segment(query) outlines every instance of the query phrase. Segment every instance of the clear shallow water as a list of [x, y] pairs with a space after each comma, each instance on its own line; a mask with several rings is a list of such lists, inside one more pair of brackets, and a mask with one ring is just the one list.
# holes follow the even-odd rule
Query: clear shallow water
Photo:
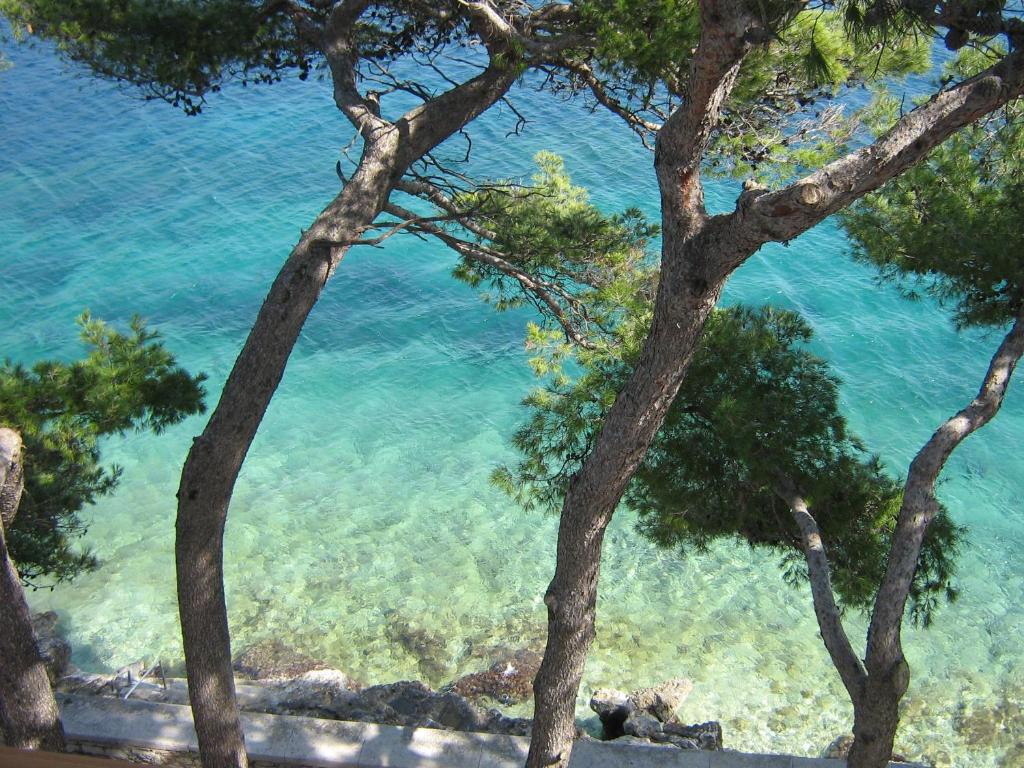
[[[496, 648], [542, 644], [544, 625], [542, 594], [552, 569], [555, 520], [519, 510], [486, 482], [494, 465], [513, 458], [506, 441], [523, 415], [516, 403], [533, 383], [521, 345], [526, 314], [496, 314], [449, 276], [453, 258], [433, 246], [398, 238], [347, 257], [308, 323], [238, 483], [227, 529], [226, 576], [235, 649], [275, 636], [370, 683], [415, 676], [436, 685], [487, 665]], [[0, 354], [21, 360], [76, 353], [72, 320], [84, 306], [110, 321], [144, 313], [187, 367], [208, 372], [216, 394], [281, 260], [299, 233], [337, 188], [333, 167], [348, 134], [323, 85], [291, 83], [251, 92], [231, 89], [197, 120], [63, 71], [46, 52], [12, 51], [15, 68], [0, 77]], [[621, 513], [607, 536], [597, 641], [585, 677], [580, 713], [595, 686], [637, 687], [682, 674], [696, 683], [684, 717], [722, 720], [730, 747], [814, 755], [851, 722], [845, 695], [817, 636], [808, 593], [784, 587], [774, 560], [729, 542], [687, 559], [656, 550], [634, 534], [629, 514]], [[1024, 567], [1018, 555], [1024, 540], [1024, 462], [1016, 439], [1024, 426], [1024, 399], [1017, 384], [996, 423], [962, 447], [946, 471], [942, 497], [972, 532], [962, 563], [960, 602], [943, 610], [933, 630], [906, 632], [914, 678], [897, 748], [945, 766], [1022, 766], [1024, 685]], [[818, 345], [845, 381], [844, 404], [855, 428], [899, 472], [935, 426], [972, 396], [997, 338], [956, 336], [934, 306], [903, 301], [846, 258], [844, 241], [826, 224], [786, 248], [765, 248], [730, 283], [727, 301], [774, 302], [803, 311], [818, 329]], [[158, 437], [131, 436], [108, 443], [108, 455], [126, 468], [119, 492], [89, 511], [89, 542], [105, 562], [100, 570], [56, 591], [31, 595], [34, 607], [57, 609], [81, 667], [113, 668], [142, 657], [181, 663], [173, 580], [173, 499], [179, 467], [201, 417]], [[520, 93], [515, 103], [535, 121], [522, 138], [506, 140], [512, 117], [493, 115], [473, 131], [478, 173], [528, 175], [535, 150], [555, 147], [602, 207], [656, 204], [649, 157], [614, 123], [530, 93]], [[712, 189], [715, 205], [728, 206], [735, 188]], [[864, 620], [852, 615], [847, 624], [856, 640], [863, 636]]]

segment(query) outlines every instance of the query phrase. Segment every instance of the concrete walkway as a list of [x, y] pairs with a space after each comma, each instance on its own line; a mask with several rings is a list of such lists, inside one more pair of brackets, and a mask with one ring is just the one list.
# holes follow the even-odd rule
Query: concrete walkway
[[[312, 766], [319, 768], [522, 768], [529, 745], [526, 737], [402, 727], [243, 712], [246, 743], [251, 760], [286, 765]], [[195, 754], [197, 747], [190, 707], [92, 696], [62, 696], [61, 705], [66, 737], [82, 751], [113, 756], [128, 756], [143, 751]], [[714, 752], [686, 751], [675, 748], [585, 740], [575, 744], [570, 761], [571, 768], [844, 768], [846, 761], [778, 755], [758, 755], [728, 751]]]

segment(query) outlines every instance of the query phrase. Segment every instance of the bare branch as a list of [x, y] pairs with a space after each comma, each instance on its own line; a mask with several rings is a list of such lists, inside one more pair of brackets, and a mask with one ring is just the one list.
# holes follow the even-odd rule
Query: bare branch
[[388, 204], [384, 210], [392, 215], [409, 220], [410, 228], [431, 235], [465, 258], [487, 265], [516, 280], [528, 295], [534, 296], [545, 306], [562, 328], [568, 340], [584, 348], [591, 349], [595, 346], [575, 325], [551, 292], [557, 293], [572, 304], [577, 301], [571, 294], [560, 287], [529, 274], [505, 259], [500, 253], [483, 245], [461, 239], [444, 229], [394, 204]]
[[[574, 12], [569, 5], [564, 9], [555, 9], [550, 5], [544, 6], [525, 17], [504, 16], [487, 0], [460, 0], [460, 4], [464, 6], [477, 23], [477, 30], [488, 44], [500, 42], [514, 49], [524, 50], [534, 58], [543, 61], [556, 57], [567, 49], [587, 42], [587, 38], [575, 32], [564, 32], [558, 35], [540, 36], [533, 34], [535, 21], [540, 28], [545, 28], [555, 19], [562, 22], [571, 22]], [[564, 26], [571, 28], [571, 23]]]
[[936, 482], [950, 455], [968, 436], [988, 423], [1000, 409], [1014, 370], [1024, 352], [1024, 309], [1021, 309], [1012, 327], [1003, 340], [991, 361], [978, 394], [970, 404], [941, 425], [918, 453], [911, 464], [885, 576], [876, 598], [869, 631], [869, 660], [874, 647], [883, 656], [900, 654], [900, 626], [926, 531], [940, 507], [934, 493]]
[[798, 492], [789, 477], [778, 477], [774, 491], [789, 507], [801, 534], [802, 544], [807, 565], [815, 613], [823, 641], [842, 680], [853, 700], [859, 700], [859, 689], [868, 676], [861, 660], [855, 652], [842, 624], [840, 611], [836, 603], [830, 577], [830, 566], [819, 528], [805, 500]]
[[599, 103], [626, 122], [630, 129], [637, 133], [646, 147], [650, 148], [649, 141], [661, 128], [661, 124], [646, 120], [625, 104], [612, 96], [590, 66], [585, 62], [566, 60], [564, 66], [581, 78]]

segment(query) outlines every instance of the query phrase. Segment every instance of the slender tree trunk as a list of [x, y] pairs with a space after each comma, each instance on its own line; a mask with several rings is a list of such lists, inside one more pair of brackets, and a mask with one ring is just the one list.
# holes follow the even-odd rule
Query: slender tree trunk
[[566, 764], [575, 732], [575, 702], [587, 654], [594, 636], [596, 598], [604, 533], [627, 485], [643, 459], [676, 394], [709, 315], [717, 301], [725, 276], [721, 274], [697, 274], [686, 269], [694, 260], [672, 258], [662, 276], [654, 322], [637, 367], [609, 412], [588, 459], [570, 484], [561, 512], [555, 573], [544, 600], [548, 608], [548, 632], [545, 653], [535, 681], [535, 714], [527, 766], [531, 768]]
[[0, 721], [6, 745], [20, 749], [40, 749], [62, 752], [65, 748], [64, 734], [57, 707], [43, 661], [38, 649], [30, 618], [30, 612], [18, 574], [7, 550], [4, 530], [16, 513], [24, 483], [22, 469], [22, 442], [19, 435], [11, 429], [0, 428]]
[[535, 711], [527, 768], [567, 764], [575, 731], [575, 701], [593, 634], [603, 534], [628, 484], [638, 468], [675, 397], [710, 314], [731, 271], [757, 246], [736, 240], [724, 217], [707, 217], [699, 174], [700, 160], [752, 39], [756, 23], [742, 4], [729, 0], [702, 0], [702, 37], [691, 66], [689, 99], [667, 121], [657, 136], [655, 163], [661, 197], [663, 243], [660, 279], [651, 327], [635, 370], [613, 404], [586, 460], [570, 484], [561, 511], [555, 574], [544, 598], [548, 608], [548, 633], [544, 657], [535, 681]]
[[884, 768], [891, 755], [899, 720], [898, 706], [908, 687], [910, 675], [901, 644], [902, 621], [925, 535], [939, 508], [934, 485], [953, 451], [970, 435], [990, 422], [1000, 409], [1017, 363], [1024, 354], [1024, 310], [1021, 311], [990, 362], [978, 394], [970, 404], [941, 425], [914, 458], [909, 470], [902, 504], [892, 542], [886, 573], [876, 598], [869, 627], [865, 665], [869, 674], [862, 695], [854, 700], [855, 715], [854, 740], [848, 760], [849, 768]]
[[837, 670], [852, 701], [856, 702], [861, 698], [863, 687], [867, 680], [867, 671], [854, 649], [842, 624], [841, 616], [831, 584], [830, 565], [818, 525], [807, 504], [788, 477], [780, 477], [776, 482], [776, 494], [787, 503], [801, 533], [801, 539], [807, 565], [813, 603], [820, 633], [832, 661]]
[[228, 378], [217, 407], [201, 436], [195, 439], [183, 469], [178, 495], [176, 558], [179, 603], [190, 696], [204, 768], [244, 768], [247, 762], [235, 695], [223, 579], [223, 535], [231, 494], [242, 463], [281, 377], [304, 322], [348, 247], [329, 244], [352, 242], [378, 216], [390, 189], [392, 173], [383, 158], [394, 153], [394, 144], [375, 148], [335, 201], [325, 209], [296, 246], [270, 290], [245, 345]]
[[515, 80], [517, 69], [497, 63], [468, 81], [415, 108], [392, 124], [368, 108], [355, 91], [354, 55], [346, 38], [346, 6], [341, 6], [333, 42], [325, 47], [333, 72], [337, 104], [358, 127], [366, 142], [357, 170], [339, 195], [320, 215], [296, 245], [271, 288], [245, 344], [228, 377], [217, 406], [201, 436], [195, 439], [183, 469], [178, 495], [176, 558], [179, 606], [190, 698], [204, 768], [246, 768], [247, 761], [235, 694], [223, 577], [223, 536], [230, 500], [241, 466], [283, 373], [303, 324], [346, 251], [382, 211], [392, 190], [411, 165], [500, 99]]

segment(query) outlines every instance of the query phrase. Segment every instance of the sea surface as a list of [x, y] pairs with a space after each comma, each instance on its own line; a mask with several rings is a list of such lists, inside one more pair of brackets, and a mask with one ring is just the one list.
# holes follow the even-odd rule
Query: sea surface
[[[546, 623], [542, 595], [553, 568], [556, 519], [522, 511], [487, 482], [494, 466], [516, 459], [508, 440], [525, 415], [518, 402], [534, 384], [522, 342], [529, 312], [496, 313], [450, 274], [454, 257], [432, 243], [396, 236], [382, 247], [351, 250], [311, 315], [245, 465], [234, 496], [226, 536], [226, 580], [235, 651], [274, 637], [369, 684], [416, 677], [436, 686], [487, 666], [504, 648], [542, 647]], [[196, 119], [62, 65], [50, 50], [5, 46], [13, 68], [0, 74], [0, 354], [23, 362], [79, 354], [74, 319], [84, 308], [116, 324], [143, 314], [188, 368], [208, 373], [211, 406], [273, 278], [301, 231], [339, 188], [334, 166], [351, 134], [323, 82], [290, 81], [258, 89], [228, 88]], [[696, 684], [682, 715], [690, 721], [721, 720], [728, 747], [815, 755], [851, 724], [851, 709], [816, 631], [809, 592], [784, 585], [776, 558], [729, 540], [698, 556], [659, 551], [633, 532], [634, 518], [624, 509], [611, 524], [603, 564], [598, 633], [578, 703], [581, 719], [594, 687], [633, 688], [684, 675]], [[932, 629], [905, 631], [913, 676], [896, 748], [940, 766], [1024, 766], [1024, 507], [1024, 384], [1016, 385], [996, 422], [961, 446], [945, 471], [940, 496], [971, 534], [960, 564], [960, 602], [942, 609]], [[999, 335], [954, 332], [947, 315], [927, 301], [910, 303], [850, 259], [843, 235], [829, 221], [787, 246], [763, 248], [729, 283], [726, 302], [770, 303], [802, 311], [817, 331], [815, 349], [830, 359], [844, 382], [843, 407], [855, 429], [898, 475], [938, 424], [972, 398]], [[108, 671], [141, 658], [181, 667], [173, 572], [174, 494], [183, 457], [205, 420], [198, 416], [158, 437], [138, 434], [107, 441], [104, 454], [125, 469], [118, 492], [86, 511], [88, 543], [104, 561], [100, 569], [54, 590], [31, 593], [33, 608], [56, 610], [80, 668]], [[529, 89], [528, 83], [511, 97], [529, 123], [516, 137], [514, 112], [499, 108], [473, 126], [472, 173], [501, 177], [528, 177], [535, 151], [551, 148], [565, 156], [572, 176], [608, 212], [635, 205], [657, 216], [652, 157], [615, 120]], [[729, 208], [738, 188], [725, 182], [708, 189], [713, 208]], [[846, 625], [859, 645], [865, 617], [850, 614]], [[458, 140], [448, 154], [460, 158], [466, 146]]]

